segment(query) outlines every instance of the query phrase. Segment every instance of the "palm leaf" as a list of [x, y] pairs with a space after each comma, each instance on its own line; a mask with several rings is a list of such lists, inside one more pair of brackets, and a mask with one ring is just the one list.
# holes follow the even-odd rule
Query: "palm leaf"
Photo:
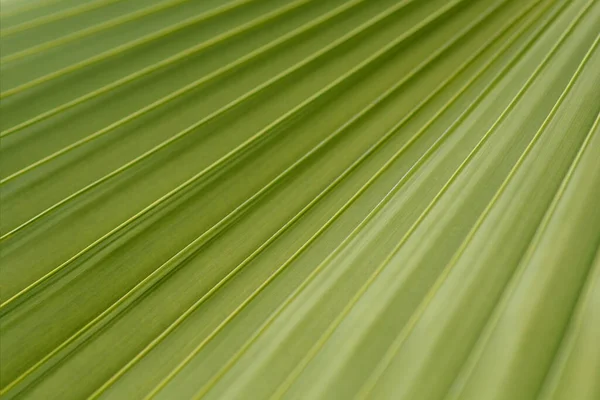
[[326, 399], [597, 399], [600, 395], [599, 247], [600, 243], [600, 3], [593, 0], [375, 0], [3, 0], [1, 14], [1, 305], [1, 392], [3, 398]]

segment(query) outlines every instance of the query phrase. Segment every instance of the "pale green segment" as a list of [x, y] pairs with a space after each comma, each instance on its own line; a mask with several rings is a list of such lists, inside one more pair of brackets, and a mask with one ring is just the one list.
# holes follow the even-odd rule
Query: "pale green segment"
[[[597, 377], [597, 372], [600, 368], [600, 344], [598, 340], [600, 332], [600, 252], [597, 252], [595, 262], [589, 273], [589, 277], [575, 312], [563, 339], [560, 348], [540, 395], [540, 399], [569, 399], [573, 397], [584, 400], [591, 400], [600, 397], [600, 383]], [[587, 171], [590, 175], [595, 174], [597, 183], [600, 170], [596, 156], [596, 160], [594, 168]], [[594, 157], [592, 147], [588, 157]], [[596, 147], [595, 152], [600, 150]]]

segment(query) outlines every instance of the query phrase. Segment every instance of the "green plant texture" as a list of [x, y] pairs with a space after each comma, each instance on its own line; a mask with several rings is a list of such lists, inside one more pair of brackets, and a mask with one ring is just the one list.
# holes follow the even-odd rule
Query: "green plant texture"
[[0, 325], [0, 393], [2, 399], [183, 399], [600, 400], [600, 0], [0, 0]]

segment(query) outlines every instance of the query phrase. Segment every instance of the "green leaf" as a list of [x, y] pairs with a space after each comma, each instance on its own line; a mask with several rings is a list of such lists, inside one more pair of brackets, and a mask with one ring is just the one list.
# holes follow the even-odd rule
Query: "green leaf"
[[593, 0], [327, 0], [3, 0], [0, 16], [1, 74], [0, 90], [1, 190], [0, 392], [3, 398], [234, 399], [594, 399], [600, 397], [599, 243], [600, 238], [600, 3]]

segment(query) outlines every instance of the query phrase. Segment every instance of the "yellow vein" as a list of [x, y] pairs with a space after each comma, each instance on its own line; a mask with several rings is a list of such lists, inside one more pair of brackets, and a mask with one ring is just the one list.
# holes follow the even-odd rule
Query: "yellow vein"
[[[563, 196], [578, 164], [593, 135], [593, 132], [598, 128], [600, 121], [600, 116], [598, 116], [576, 155], [574, 160], [570, 167], [540, 225], [537, 229], [535, 236], [530, 245], [527, 252], [510, 282], [506, 291], [502, 299], [497, 306], [492, 317], [486, 326], [486, 330], [479, 340], [478, 344], [471, 357], [461, 380], [464, 383], [473, 372], [476, 364], [481, 356], [483, 348], [491, 336], [492, 329], [497, 325], [503, 310], [507, 305], [510, 298], [522, 276], [525, 273], [528, 262], [532, 258], [540, 243], [544, 232], [549, 224], [556, 208], [560, 200]], [[595, 41], [589, 51], [586, 55], [557, 103], [540, 129], [536, 134], [536, 140], [548, 124], [566, 95], [572, 86], [592, 52], [597, 47], [600, 37], [600, 35]], [[490, 203], [464, 242], [452, 261], [455, 264], [476, 233], [476, 231], [483, 222], [485, 217], [491, 210], [494, 204]], [[499, 190], [493, 201], [497, 200], [503, 192]], [[464, 389], [463, 384], [458, 390], [459, 395]], [[508, 185], [508, 181], [500, 189]], [[509, 176], [514, 175], [513, 170]]]
[[180, 22], [158, 31], [120, 45], [110, 50], [101, 53], [61, 69], [47, 74], [0, 93], [0, 99], [4, 99], [53, 80], [64, 76], [76, 71], [117, 56], [135, 48], [165, 37], [187, 27], [221, 15], [256, 0], [237, 0]]
[[28, 30], [42, 26], [49, 23], [72, 17], [121, 1], [122, 0], [97, 0], [78, 6], [74, 7], [51, 14], [39, 17], [11, 27], [1, 30], [0, 31], [0, 37], [4, 37]]
[[44, 7], [47, 7], [63, 0], [43, 0], [33, 3], [31, 3], [22, 7], [8, 11], [4, 12], [5, 11], [0, 11], [0, 18], [9, 18], [23, 13], [32, 11], [36, 11]]
[[[444, 269], [426, 296], [415, 311], [406, 325], [384, 355], [377, 367], [358, 394], [356, 398], [367, 398], [370, 393], [397, 353], [408, 336], [412, 331], [428, 306], [443, 284], [467, 246], [482, 223], [520, 167], [526, 157], [530, 152], [554, 115], [578, 76], [584, 64], [588, 59], [588, 53], [548, 116], [512, 169], [482, 214], [449, 263]], [[584, 14], [587, 9], [593, 2], [592, 0], [570, 25], [553, 47], [518, 94], [518, 99], [529, 86], [574, 27]], [[511, 109], [516, 101], [510, 104]]]
[[[449, 100], [435, 116], [428, 121], [422, 129], [418, 132], [400, 149], [396, 152], [390, 160], [372, 176], [338, 212], [328, 220], [322, 228], [318, 231], [293, 255], [282, 265], [214, 330], [211, 334], [190, 353], [165, 379], [159, 387], [152, 392], [157, 393], [159, 389], [163, 387], [197, 355], [205, 345], [211, 340], [238, 314], [255, 298], [286, 268], [302, 253], [323, 233], [332, 225], [335, 220], [357, 200], [368, 188], [378, 178], [409, 148], [411, 144], [415, 142], [456, 99], [470, 87], [477, 77], [490, 67], [491, 61], [475, 76], [454, 96]], [[426, 99], [397, 124], [392, 130], [397, 130], [422, 108], [436, 94], [451, 81], [455, 76], [444, 82]], [[340, 251], [344, 244], [342, 244], [320, 265], [286, 301], [284, 305], [289, 302], [318, 274], [320, 269]], [[345, 239], [343, 243], [348, 243], [384, 204], [386, 200], [384, 198], [376, 207], [350, 235]], [[198, 397], [207, 391], [210, 387], [224, 372], [226, 368], [212, 378], [198, 393]], [[402, 179], [390, 192], [386, 197], [390, 197], [392, 193], [398, 190], [401, 185], [406, 179]], [[431, 154], [441, 141], [437, 141], [427, 152]], [[242, 350], [228, 362], [230, 364], [241, 355]], [[494, 61], [502, 54], [498, 53], [494, 58]], [[252, 341], [248, 341], [244, 347], [248, 347]], [[407, 173], [412, 175], [414, 168]], [[468, 66], [462, 65], [461, 70]]]
[[[239, 272], [280, 236], [292, 226], [354, 170], [398, 130], [394, 129], [388, 132], [331, 183], [298, 213], [241, 263], [237, 266], [179, 317], [165, 330], [95, 392], [92, 399], [102, 393], [139, 361], [181, 324], [202, 304]], [[233, 219], [246, 208], [255, 203], [257, 198], [265, 193], [284, 178], [364, 116], [375, 107], [398, 90], [407, 82], [420, 72], [434, 59], [447, 50], [475, 26], [479, 24], [485, 18], [482, 17], [458, 35], [448, 44], [439, 50], [403, 79], [377, 98], [358, 114], [342, 126], [282, 173], [269, 184], [222, 220], [219, 224], [229, 218]], [[174, 269], [198, 251], [200, 247], [216, 235], [211, 229], [192, 242], [154, 272], [167, 268], [168, 270], [155, 277], [153, 285], [165, 276], [171, 274]], [[453, 77], [463, 69], [461, 68], [454, 73]], [[174, 267], [167, 267], [172, 263], [176, 263]], [[414, 116], [416, 109], [410, 113]]]
[[4, 64], [16, 61], [29, 56], [36, 55], [49, 50], [86, 37], [136, 20], [181, 4], [190, 0], [167, 0], [160, 3], [108, 20], [89, 27], [84, 28], [52, 40], [28, 48], [0, 58], [0, 63]]
[[[222, 157], [177, 187], [173, 189], [115, 228], [101, 237], [69, 259], [10, 298], [0, 305], [0, 311], [4, 312], [6, 307], [18, 300], [26, 294], [66, 268], [80, 257], [101, 244], [107, 239], [139, 219], [152, 210], [192, 185], [201, 179], [218, 170], [223, 168], [229, 163], [250, 151], [276, 132], [276, 128], [300, 113], [318, 100], [370, 66], [417, 33], [422, 30], [428, 25], [465, 0], [454, 0], [410, 29], [329, 84], [249, 138]], [[392, 7], [398, 9], [409, 2], [404, 2]], [[187, 130], [194, 129], [198, 124], [186, 129]]]

